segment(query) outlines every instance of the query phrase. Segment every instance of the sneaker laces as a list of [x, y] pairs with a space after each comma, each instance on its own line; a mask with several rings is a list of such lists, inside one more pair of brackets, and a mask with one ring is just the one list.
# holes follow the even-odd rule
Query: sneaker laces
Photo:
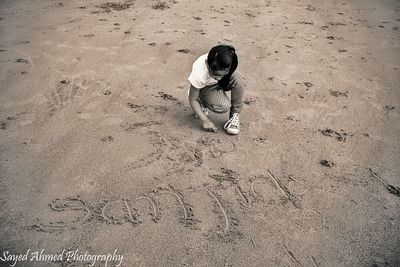
[[237, 113], [233, 113], [232, 117], [228, 120], [224, 126], [225, 129], [230, 128], [232, 126], [236, 127], [237, 128], [239, 127], [240, 123], [239, 118], [239, 114]]

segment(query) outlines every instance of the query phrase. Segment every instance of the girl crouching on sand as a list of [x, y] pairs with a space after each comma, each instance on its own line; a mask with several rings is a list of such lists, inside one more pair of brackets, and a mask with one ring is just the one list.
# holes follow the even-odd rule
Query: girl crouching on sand
[[[218, 113], [223, 113], [230, 111], [229, 116], [229, 120], [225, 123], [224, 127], [227, 133], [235, 135], [240, 132], [240, 126], [239, 115], [243, 106], [245, 85], [243, 79], [239, 73], [235, 71], [238, 65], [238, 58], [235, 52], [235, 47], [228, 45], [219, 45], [212, 48], [208, 53], [201, 56], [195, 61], [192, 67], [192, 71], [188, 79], [191, 83], [189, 93], [189, 102], [196, 115], [202, 122], [203, 130], [217, 132], [218, 130], [214, 123], [207, 118], [208, 110]], [[227, 91], [231, 91], [231, 100], [226, 93]]]

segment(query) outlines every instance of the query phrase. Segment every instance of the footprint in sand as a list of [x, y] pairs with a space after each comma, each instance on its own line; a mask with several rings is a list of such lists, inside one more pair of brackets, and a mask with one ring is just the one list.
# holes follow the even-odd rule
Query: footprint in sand
[[56, 112], [61, 111], [66, 108], [66, 107], [76, 103], [81, 104], [87, 103], [92, 100], [97, 96], [102, 96], [106, 95], [105, 92], [109, 92], [110, 90], [109, 86], [101, 80], [92, 78], [85, 75], [80, 76], [67, 78], [56, 81], [54, 87], [56, 88], [50, 92], [47, 96], [47, 102], [46, 104], [48, 111], [49, 116], [53, 116]]
[[55, 86], [55, 90], [51, 92], [50, 93], [48, 97], [49, 103], [48, 103], [51, 114], [57, 110], [61, 110], [66, 106], [74, 102], [76, 96], [78, 92], [79, 88], [78, 86], [71, 84], [73, 83], [69, 80], [64, 79], [57, 82]]

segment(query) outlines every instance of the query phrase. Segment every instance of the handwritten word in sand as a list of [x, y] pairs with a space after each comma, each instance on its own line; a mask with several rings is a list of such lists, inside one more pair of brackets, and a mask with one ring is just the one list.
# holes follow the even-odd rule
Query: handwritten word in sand
[[[58, 213], [53, 213], [52, 222], [46, 223], [39, 219], [31, 228], [39, 231], [48, 232], [62, 231], [68, 229], [76, 229], [84, 224], [93, 220], [110, 224], [130, 224], [135, 227], [146, 222], [158, 223], [163, 218], [163, 213], [168, 211], [170, 207], [165, 201], [169, 196], [177, 205], [178, 209], [175, 213], [179, 222], [190, 229], [198, 229], [198, 225], [208, 218], [198, 218], [193, 210], [199, 209], [203, 210], [198, 214], [203, 214], [205, 208], [213, 214], [212, 219], [217, 225], [211, 227], [210, 232], [225, 237], [240, 237], [239, 227], [240, 227], [235, 206], [244, 209], [253, 209], [256, 203], [276, 203], [284, 205], [288, 204], [291, 208], [287, 214], [292, 217], [294, 222], [300, 222], [306, 217], [314, 216], [314, 221], [325, 224], [325, 219], [320, 212], [311, 210], [303, 210], [298, 196], [302, 195], [306, 191], [292, 190], [299, 187], [289, 183], [288, 187], [268, 170], [267, 176], [259, 176], [238, 182], [236, 173], [226, 169], [222, 169], [221, 173], [209, 175], [220, 183], [217, 187], [207, 184], [195, 188], [191, 187], [181, 190], [176, 189], [171, 185], [160, 186], [147, 193], [131, 198], [115, 199], [111, 200], [105, 199], [91, 205], [87, 203], [78, 196], [52, 200], [49, 206], [51, 210]], [[227, 198], [235, 196], [234, 202]], [[212, 206], [207, 208], [207, 203]]]

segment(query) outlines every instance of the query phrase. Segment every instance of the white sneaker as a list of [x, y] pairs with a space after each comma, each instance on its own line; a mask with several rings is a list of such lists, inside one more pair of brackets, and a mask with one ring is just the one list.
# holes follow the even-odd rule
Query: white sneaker
[[233, 113], [231, 117], [226, 123], [224, 126], [224, 128], [227, 132], [229, 134], [235, 135], [239, 134], [240, 130], [240, 124], [239, 117], [239, 113]]

